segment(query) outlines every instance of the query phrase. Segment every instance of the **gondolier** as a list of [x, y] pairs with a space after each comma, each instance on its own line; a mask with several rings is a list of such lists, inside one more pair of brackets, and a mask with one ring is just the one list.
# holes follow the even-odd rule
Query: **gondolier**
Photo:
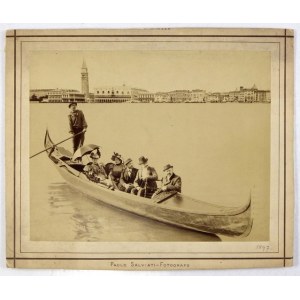
[[73, 102], [69, 104], [70, 112], [69, 116], [68, 114], [70, 129], [70, 133], [74, 135], [73, 140], [73, 149], [74, 153], [75, 153], [77, 149], [83, 145], [85, 137], [85, 132], [87, 128], [88, 127], [86, 122], [85, 117], [82, 111], [77, 109], [77, 102]]

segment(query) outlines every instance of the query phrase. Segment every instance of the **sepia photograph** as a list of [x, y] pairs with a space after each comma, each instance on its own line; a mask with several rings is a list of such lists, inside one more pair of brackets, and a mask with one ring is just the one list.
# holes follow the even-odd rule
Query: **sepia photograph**
[[[270, 56], [269, 52], [217, 51], [164, 51], [58, 52], [35, 52], [30, 58], [30, 132], [31, 240], [125, 241], [220, 241], [228, 238], [256, 240], [269, 240], [269, 200], [270, 104], [271, 100]], [[45, 152], [39, 152], [44, 139]], [[41, 177], [40, 169], [48, 171]], [[152, 220], [169, 224], [167, 226]]]
[[259, 30], [175, 29], [165, 33], [158, 30], [72, 31], [12, 31], [7, 33], [7, 91], [8, 115], [13, 116], [13, 123], [6, 131], [14, 136], [7, 147], [13, 147], [15, 153], [10, 171], [12, 198], [7, 197], [8, 225], [8, 267], [38, 268], [158, 269], [223, 268], [262, 266], [283, 266], [292, 264], [293, 181], [292, 176], [292, 112], [293, 62], [292, 58], [293, 36], [291, 30]]

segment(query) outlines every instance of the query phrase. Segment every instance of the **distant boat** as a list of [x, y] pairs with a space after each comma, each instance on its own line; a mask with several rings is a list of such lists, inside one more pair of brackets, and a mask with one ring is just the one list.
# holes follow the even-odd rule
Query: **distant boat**
[[55, 151], [50, 151], [55, 147], [55, 143], [51, 139], [47, 129], [45, 137], [44, 145], [50, 159], [56, 169], [71, 187], [97, 200], [126, 211], [148, 218], [187, 229], [213, 234], [218, 234], [230, 236], [237, 236], [246, 235], [250, 233], [252, 227], [251, 210], [251, 195], [246, 204], [240, 207], [228, 207], [212, 204], [186, 196], [180, 193], [163, 192], [153, 199], [141, 197], [116, 190], [111, 190], [101, 184], [90, 181], [82, 171], [84, 166], [83, 164], [74, 164], [71, 160], [71, 153], [62, 147], [56, 147]]

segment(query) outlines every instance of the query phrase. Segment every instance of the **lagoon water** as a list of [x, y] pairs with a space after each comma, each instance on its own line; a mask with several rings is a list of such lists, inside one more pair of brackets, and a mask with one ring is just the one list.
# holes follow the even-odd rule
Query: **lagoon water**
[[[85, 142], [102, 145], [102, 162], [108, 162], [114, 150], [122, 154], [125, 159], [131, 157], [137, 167], [137, 158], [143, 155], [149, 158], [149, 164], [155, 167], [161, 177], [163, 165], [170, 163], [174, 165], [174, 171], [182, 177], [183, 183], [182, 193], [217, 204], [232, 206], [239, 206], [246, 203], [251, 189], [252, 201], [253, 228], [249, 236], [240, 239], [253, 241], [268, 240], [269, 235], [270, 127], [270, 104], [240, 104], [236, 103], [214, 104], [147, 104], [125, 103], [123, 104], [79, 104], [78, 108], [84, 112], [88, 125]], [[230, 238], [218, 237], [178, 228], [137, 216], [100, 203], [77, 192], [68, 186], [52, 165], [45, 153], [30, 160], [30, 212], [31, 240], [38, 241], [211, 241], [230, 240]], [[55, 143], [69, 137], [68, 118], [69, 109], [66, 104], [50, 104], [30, 103], [30, 151], [31, 155], [43, 149], [43, 143], [46, 127]], [[61, 145], [72, 151], [72, 142], [68, 141]]]

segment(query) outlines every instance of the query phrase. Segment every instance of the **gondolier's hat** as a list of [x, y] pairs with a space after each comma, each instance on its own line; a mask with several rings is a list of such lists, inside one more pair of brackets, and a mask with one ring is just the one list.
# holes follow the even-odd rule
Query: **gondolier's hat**
[[71, 102], [68, 106], [69, 108], [74, 105], [76, 108], [77, 104], [76, 102]]
[[125, 165], [128, 165], [131, 161], [132, 163], [132, 159], [130, 158], [129, 158], [125, 161]]
[[148, 159], [143, 156], [142, 155], [139, 159], [139, 165], [147, 163]]
[[173, 166], [169, 164], [168, 164], [164, 166], [163, 171], [165, 171], [171, 168], [173, 168]]

